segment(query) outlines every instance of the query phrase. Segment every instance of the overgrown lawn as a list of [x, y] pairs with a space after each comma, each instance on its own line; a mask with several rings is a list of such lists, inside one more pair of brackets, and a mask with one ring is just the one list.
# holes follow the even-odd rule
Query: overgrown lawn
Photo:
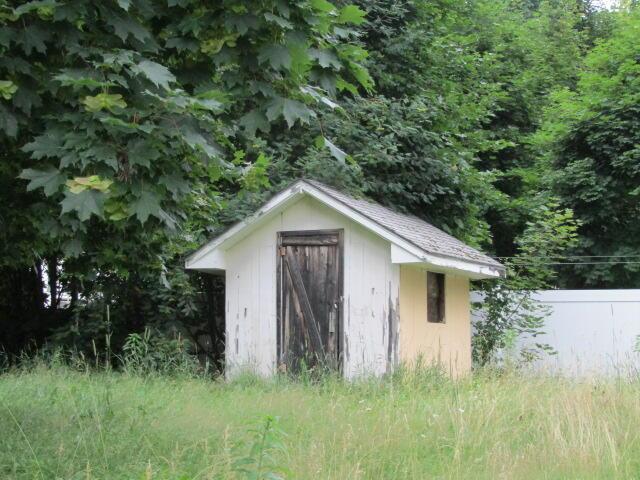
[[197, 479], [238, 478], [345, 479], [460, 478], [480, 479], [575, 478], [637, 478], [640, 474], [640, 383], [624, 381], [582, 382], [513, 374], [494, 375], [483, 373], [453, 383], [432, 372], [399, 375], [391, 379], [348, 384], [331, 378], [315, 383], [284, 380], [260, 381], [247, 377], [231, 383], [186, 377], [137, 376], [111, 372], [81, 373], [65, 367], [48, 367], [18, 370], [0, 375], [0, 479]]

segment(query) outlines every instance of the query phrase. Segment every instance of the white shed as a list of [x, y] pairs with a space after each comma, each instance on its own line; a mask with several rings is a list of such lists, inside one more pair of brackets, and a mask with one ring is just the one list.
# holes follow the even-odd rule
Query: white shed
[[362, 375], [379, 375], [390, 371], [400, 362], [410, 363], [421, 357], [428, 362], [438, 362], [455, 375], [469, 370], [471, 366], [469, 303], [469, 280], [502, 276], [503, 265], [418, 218], [399, 213], [375, 203], [351, 196], [315, 181], [300, 180], [276, 195], [253, 215], [236, 224], [192, 254], [186, 261], [186, 268], [225, 276], [226, 369], [229, 376], [246, 368], [267, 376], [279, 369], [298, 369], [302, 362], [312, 367], [320, 360], [341, 369], [347, 379]]

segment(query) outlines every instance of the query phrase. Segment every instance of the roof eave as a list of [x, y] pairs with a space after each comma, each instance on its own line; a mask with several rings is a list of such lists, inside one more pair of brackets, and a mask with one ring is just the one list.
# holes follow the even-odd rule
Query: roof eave
[[286, 208], [292, 202], [296, 200], [300, 196], [304, 194], [303, 187], [303, 181], [299, 180], [273, 197], [253, 214], [242, 220], [236, 223], [216, 237], [205, 244], [186, 258], [185, 263], [185, 269], [201, 270], [194, 265], [203, 257], [217, 249], [222, 247], [231, 242], [240, 235], [243, 231], [245, 235], [249, 233], [247, 230], [249, 228], [253, 229], [263, 220]]
[[497, 265], [471, 261], [454, 257], [435, 254], [423, 251], [417, 254], [412, 253], [394, 244], [391, 244], [391, 263], [417, 266], [421, 268], [447, 273], [463, 274], [468, 277], [474, 280], [483, 279], [504, 277], [504, 267]]
[[[205, 256], [211, 254], [217, 249], [226, 249], [248, 234], [266, 219], [283, 210], [301, 196], [307, 194], [318, 201], [330, 207], [371, 231], [414, 257], [420, 263], [460, 272], [473, 279], [494, 278], [504, 276], [504, 267], [490, 265], [465, 259], [435, 254], [424, 250], [363, 214], [304, 180], [299, 180], [273, 197], [252, 215], [237, 223], [221, 234], [187, 257], [184, 268], [205, 271], [205, 267], [201, 261]], [[417, 263], [413, 262], [394, 262], [397, 263]]]
[[446, 256], [426, 251], [401, 236], [381, 225], [367, 216], [358, 212], [351, 207], [312, 185], [305, 182], [306, 192], [323, 203], [332, 207], [349, 218], [372, 231], [388, 241], [420, 259], [421, 263], [433, 265], [441, 265], [445, 268], [458, 271], [474, 279], [497, 278], [504, 276], [504, 267], [497, 265], [493, 266], [483, 262], [475, 262], [471, 260]]

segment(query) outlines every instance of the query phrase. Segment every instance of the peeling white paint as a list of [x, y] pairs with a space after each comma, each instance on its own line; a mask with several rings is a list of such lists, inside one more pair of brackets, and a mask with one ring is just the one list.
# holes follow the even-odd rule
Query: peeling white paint
[[303, 197], [275, 216], [224, 252], [226, 264], [227, 332], [234, 332], [233, 342], [227, 342], [226, 356], [227, 371], [230, 376], [247, 369], [263, 375], [274, 374], [277, 363], [276, 261], [277, 232], [291, 230], [344, 229], [344, 268], [343, 371], [346, 378], [372, 374], [379, 375], [388, 370], [388, 316], [390, 298], [396, 304], [399, 293], [399, 266], [392, 264], [389, 243], [340, 214], [309, 197]]

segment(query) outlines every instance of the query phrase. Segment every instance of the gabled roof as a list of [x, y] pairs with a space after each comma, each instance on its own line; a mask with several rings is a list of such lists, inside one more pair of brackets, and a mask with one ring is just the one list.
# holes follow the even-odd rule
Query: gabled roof
[[276, 195], [253, 215], [234, 225], [191, 255], [186, 262], [186, 268], [201, 270], [213, 270], [222, 268], [219, 254], [218, 261], [213, 260], [217, 250], [223, 249], [246, 235], [264, 219], [284, 209], [301, 195], [308, 195], [342, 213], [349, 218], [389, 241], [392, 247], [392, 262], [397, 263], [420, 263], [446, 270], [463, 272], [472, 278], [486, 278], [503, 276], [505, 269], [500, 263], [423, 220], [414, 216], [400, 213], [389, 208], [368, 200], [354, 197], [316, 181], [304, 179], [296, 182], [286, 189]]
[[481, 263], [502, 268], [500, 263], [423, 220], [414, 216], [400, 213], [382, 205], [368, 200], [355, 198], [316, 181], [310, 180], [304, 180], [312, 185], [353, 209], [358, 211], [372, 220], [407, 240], [428, 253], [439, 254]]

